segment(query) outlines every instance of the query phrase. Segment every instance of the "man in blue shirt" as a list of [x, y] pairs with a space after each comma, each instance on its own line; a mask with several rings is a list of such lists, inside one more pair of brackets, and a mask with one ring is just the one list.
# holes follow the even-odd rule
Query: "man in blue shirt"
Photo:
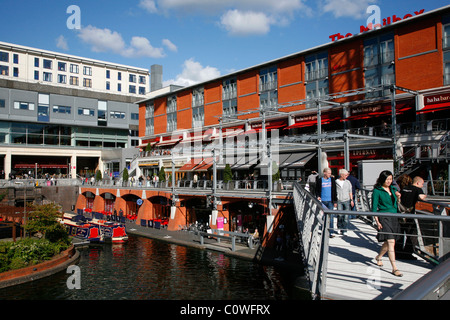
[[[334, 208], [337, 208], [337, 194], [336, 183], [335, 178], [331, 176], [331, 169], [326, 167], [323, 171], [323, 176], [318, 176], [316, 182], [316, 186], [315, 190], [317, 199], [323, 203], [329, 210], [334, 210]], [[334, 230], [334, 216], [330, 214], [330, 228]], [[331, 237], [333, 232], [330, 232]]]

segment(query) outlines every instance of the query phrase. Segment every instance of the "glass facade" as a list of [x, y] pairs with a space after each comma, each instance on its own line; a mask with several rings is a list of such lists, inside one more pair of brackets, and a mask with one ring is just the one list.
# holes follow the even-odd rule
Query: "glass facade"
[[28, 123], [4, 122], [0, 122], [0, 144], [13, 145], [23, 145], [28, 146], [32, 145], [39, 146], [61, 146], [107, 148], [126, 148], [128, 144], [128, 130], [122, 130], [102, 128], [74, 127], [55, 125], [36, 124]]

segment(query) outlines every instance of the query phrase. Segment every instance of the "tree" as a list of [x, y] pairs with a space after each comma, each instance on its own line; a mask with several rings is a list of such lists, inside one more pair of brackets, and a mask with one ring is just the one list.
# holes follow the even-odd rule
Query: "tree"
[[151, 152], [152, 148], [151, 144], [149, 142], [145, 148], [146, 153], [147, 152]]
[[166, 178], [164, 166], [162, 166], [160, 170], [158, 175], [159, 179], [159, 181], [164, 182], [162, 181], [166, 181]]
[[97, 181], [101, 181], [102, 179], [102, 174], [100, 170], [98, 170], [97, 169], [96, 174], [95, 180]]
[[226, 164], [224, 171], [224, 182], [227, 183], [227, 182], [232, 181], [232, 172], [230, 164]]
[[128, 181], [129, 177], [129, 173], [127, 168], [125, 167], [123, 171], [123, 181], [126, 182]]
[[31, 234], [41, 233], [45, 238], [51, 242], [65, 242], [69, 241], [67, 232], [60, 222], [58, 220], [61, 216], [61, 207], [53, 203], [42, 205], [31, 205], [32, 212], [28, 213], [28, 218], [26, 226], [26, 230]]
[[272, 166], [272, 181], [275, 182], [281, 179], [279, 178], [281, 177], [278, 165], [275, 161], [273, 161]]

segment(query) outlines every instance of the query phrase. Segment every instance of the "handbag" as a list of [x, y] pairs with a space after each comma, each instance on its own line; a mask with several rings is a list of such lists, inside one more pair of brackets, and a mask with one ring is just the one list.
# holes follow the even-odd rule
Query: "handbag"
[[407, 207], [400, 202], [398, 202], [398, 209], [400, 213], [410, 213], [414, 210], [414, 206], [410, 207]]

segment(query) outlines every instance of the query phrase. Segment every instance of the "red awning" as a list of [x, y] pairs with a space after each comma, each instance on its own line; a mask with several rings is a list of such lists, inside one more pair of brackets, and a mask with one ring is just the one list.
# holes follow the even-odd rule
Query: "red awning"
[[214, 160], [213, 162], [213, 158], [208, 158], [204, 160], [196, 168], [195, 166], [194, 171], [204, 171], [204, 172], [208, 171], [209, 168], [213, 166]]
[[434, 104], [426, 105], [425, 107], [420, 110], [417, 111], [417, 113], [422, 114], [438, 111], [447, 110], [445, 109], [450, 109], [450, 103], [446, 102], [448, 103]]
[[[310, 121], [304, 121], [296, 123], [284, 129], [287, 129], [300, 128], [307, 127], [317, 125], [317, 120], [312, 120]], [[323, 125], [329, 124], [331, 122], [328, 120], [322, 120], [321, 123]]]
[[178, 171], [181, 172], [188, 172], [193, 171], [193, 169], [201, 163], [203, 159], [201, 158], [196, 158], [192, 159], [187, 163], [181, 167]]
[[159, 142], [155, 145], [156, 147], [165, 146], [173, 145], [177, 143], [182, 139], [178, 138], [176, 139], [168, 140], [160, 142]]

